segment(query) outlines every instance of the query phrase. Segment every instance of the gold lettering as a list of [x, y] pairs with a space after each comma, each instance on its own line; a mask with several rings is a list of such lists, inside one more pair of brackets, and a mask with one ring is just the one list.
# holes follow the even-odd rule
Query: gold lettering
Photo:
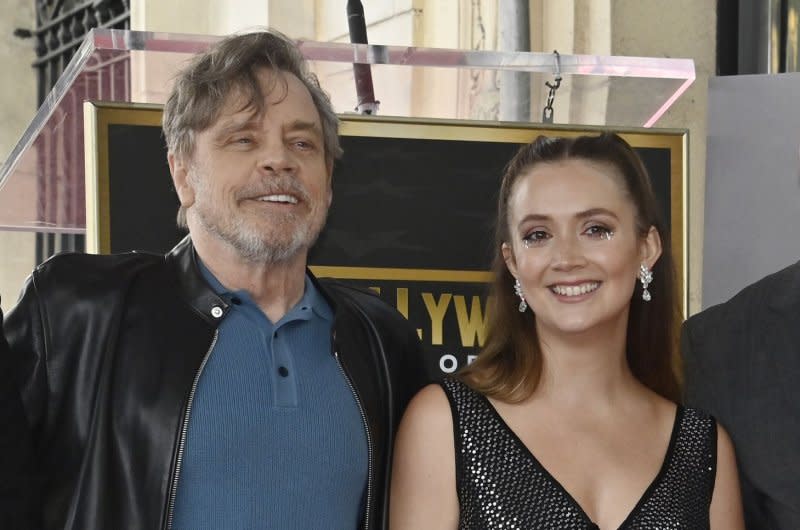
[[431, 318], [431, 344], [436, 345], [443, 345], [443, 320], [448, 306], [452, 297], [450, 293], [443, 293], [438, 302], [436, 301], [431, 293], [422, 293], [422, 297], [427, 310]]
[[377, 294], [380, 295], [381, 293], [381, 288], [377, 286], [372, 286], [368, 288], [372, 290]]
[[407, 320], [409, 317], [408, 288], [397, 288], [397, 309]]
[[464, 347], [471, 347], [475, 346], [476, 338], [479, 346], [483, 346], [486, 337], [487, 327], [486, 313], [482, 311], [480, 297], [476, 296], [472, 296], [471, 307], [468, 315], [467, 310], [465, 296], [454, 296], [454, 301], [461, 340]]

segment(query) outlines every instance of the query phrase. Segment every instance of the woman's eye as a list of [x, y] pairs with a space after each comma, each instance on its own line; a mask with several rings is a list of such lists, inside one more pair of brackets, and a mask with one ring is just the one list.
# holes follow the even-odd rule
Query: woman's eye
[[588, 236], [594, 239], [604, 239], [609, 240], [613, 237], [614, 233], [611, 229], [601, 225], [591, 225], [585, 232]]
[[524, 236], [522, 240], [525, 247], [528, 248], [535, 246], [540, 245], [551, 237], [547, 232], [541, 230], [537, 230], [531, 232]]
[[248, 137], [237, 137], [232, 140], [232, 143], [237, 144], [247, 145], [251, 143], [252, 143], [252, 139]]

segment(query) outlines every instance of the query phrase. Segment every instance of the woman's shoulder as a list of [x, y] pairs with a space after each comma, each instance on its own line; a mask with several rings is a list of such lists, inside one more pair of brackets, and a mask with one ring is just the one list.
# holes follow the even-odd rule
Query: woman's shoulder
[[464, 393], [468, 394], [472, 393], [476, 393], [462, 378], [455, 376], [445, 376], [438, 384], [448, 396], [455, 394], [459, 394]]
[[705, 410], [699, 408], [682, 405], [678, 405], [678, 413], [681, 420], [683, 430], [697, 431], [708, 435], [712, 434], [716, 436], [718, 427], [716, 418]]
[[715, 417], [704, 409], [686, 405], [684, 404], [679, 404], [678, 407], [682, 410], [683, 414], [700, 420], [716, 422]]
[[733, 441], [724, 426], [717, 421], [716, 417], [703, 409], [686, 406], [680, 406], [683, 416], [684, 428], [688, 431], [696, 433], [697, 437], [701, 436], [713, 442], [717, 454], [721, 460], [734, 458], [735, 453]]
[[412, 399], [406, 409], [405, 418], [412, 418], [415, 423], [421, 422], [440, 421], [443, 414], [450, 415], [450, 408], [449, 401], [446, 391], [445, 381], [440, 381], [442, 382], [430, 384], [422, 388]]
[[442, 386], [438, 384], [431, 384], [424, 387], [413, 397], [405, 411], [401, 422], [396, 440], [396, 444], [401, 453], [410, 454], [423, 454], [428, 455], [432, 451], [438, 454], [444, 453], [452, 446], [453, 432], [453, 422], [450, 405]]
[[486, 398], [479, 392], [471, 387], [468, 383], [457, 377], [447, 376], [438, 382], [428, 385], [419, 391], [410, 402], [406, 410], [405, 417], [415, 424], [424, 424], [441, 423], [452, 424], [453, 418], [458, 418], [467, 410], [480, 410], [485, 406]]
[[717, 456], [721, 429], [717, 424], [716, 419], [705, 411], [697, 408], [678, 405], [672, 443], [674, 450], [684, 456], [682, 458], [688, 462], [692, 462], [702, 468], [712, 469], [716, 467]]
[[705, 410], [686, 405], [680, 402], [676, 402], [660, 394], [649, 388], [644, 388], [644, 402], [648, 402], [648, 408], [652, 414], [656, 414], [664, 424], [670, 423], [673, 427], [673, 434], [683, 434], [698, 429], [703, 431], [707, 431], [716, 425], [716, 419]]

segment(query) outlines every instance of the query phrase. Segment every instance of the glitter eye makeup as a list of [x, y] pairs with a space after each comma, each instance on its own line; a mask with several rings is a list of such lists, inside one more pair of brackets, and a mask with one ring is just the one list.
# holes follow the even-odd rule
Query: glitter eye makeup
[[546, 241], [551, 238], [551, 235], [546, 232], [542, 230], [534, 230], [526, 235], [522, 238], [523, 246], [526, 248], [531, 248], [535, 247], [540, 246]]
[[591, 239], [595, 239], [600, 240], [600, 239], [609, 241], [613, 238], [614, 234], [613, 230], [602, 225], [591, 225], [585, 232]]

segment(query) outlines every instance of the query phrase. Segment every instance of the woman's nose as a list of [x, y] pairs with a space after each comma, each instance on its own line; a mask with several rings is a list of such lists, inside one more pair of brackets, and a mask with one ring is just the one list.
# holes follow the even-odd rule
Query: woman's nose
[[557, 237], [553, 248], [553, 266], [562, 269], [570, 269], [581, 266], [585, 264], [585, 258], [580, 243], [576, 237]]

